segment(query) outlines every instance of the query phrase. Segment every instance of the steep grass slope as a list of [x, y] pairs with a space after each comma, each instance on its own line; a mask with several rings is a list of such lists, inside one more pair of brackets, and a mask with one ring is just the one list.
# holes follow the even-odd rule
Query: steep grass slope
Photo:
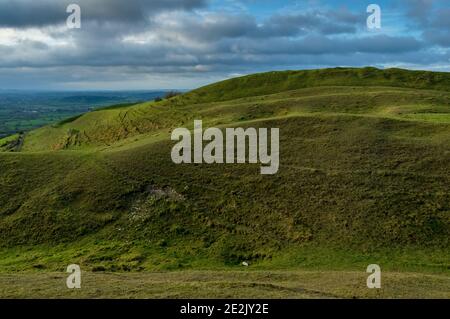
[[[3, 248], [0, 265], [6, 269], [26, 269], [31, 266], [57, 268], [69, 261], [90, 265], [94, 269], [125, 270], [234, 265], [245, 259], [269, 267], [292, 267], [301, 265], [337, 267], [365, 261], [374, 254], [396, 267], [407, 266], [445, 271], [449, 266], [450, 210], [450, 95], [449, 74], [422, 73], [399, 70], [351, 69], [271, 73], [251, 76], [222, 82], [163, 102], [142, 104], [93, 112], [69, 121], [27, 133], [20, 148], [13, 152], [0, 152], [0, 244]], [[272, 176], [259, 175], [259, 165], [174, 165], [170, 157], [170, 131], [179, 126], [192, 127], [194, 119], [202, 119], [205, 126], [280, 127], [280, 171]], [[15, 137], [0, 143], [8, 151]], [[351, 259], [342, 262], [341, 253]]]

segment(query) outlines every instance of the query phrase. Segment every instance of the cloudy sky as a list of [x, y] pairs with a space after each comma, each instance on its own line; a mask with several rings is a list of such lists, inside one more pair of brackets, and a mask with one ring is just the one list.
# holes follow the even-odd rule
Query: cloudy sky
[[[298, 0], [54, 0], [0, 0], [0, 89], [132, 89], [191, 88], [234, 76], [270, 70], [317, 68], [340, 66], [373, 66], [450, 71], [450, 1], [446, 0]], [[372, 3], [379, 4], [382, 13], [381, 30], [367, 29], [367, 6]], [[81, 7], [81, 29], [69, 29], [66, 23], [67, 17], [66, 8], [73, 2]]]

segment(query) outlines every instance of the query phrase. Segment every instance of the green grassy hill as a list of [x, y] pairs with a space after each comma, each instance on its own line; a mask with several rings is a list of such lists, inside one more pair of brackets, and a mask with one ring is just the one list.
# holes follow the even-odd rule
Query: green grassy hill
[[[337, 269], [367, 266], [374, 259], [392, 269], [405, 270], [448, 271], [450, 261], [450, 74], [418, 71], [338, 68], [325, 70], [275, 72], [253, 75], [217, 83], [168, 100], [94, 111], [81, 116], [0, 141], [0, 269], [8, 271], [34, 268], [60, 270], [69, 263], [78, 263], [93, 270], [192, 269], [231, 267], [245, 260], [264, 269], [302, 267]], [[275, 176], [259, 175], [259, 165], [174, 165], [170, 157], [170, 132], [177, 127], [193, 127], [193, 119], [202, 119], [205, 126], [232, 127], [280, 127], [280, 170]]]

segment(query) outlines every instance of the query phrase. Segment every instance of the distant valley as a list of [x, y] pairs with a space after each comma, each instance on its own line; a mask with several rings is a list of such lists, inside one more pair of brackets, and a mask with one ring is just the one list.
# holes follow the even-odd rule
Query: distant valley
[[115, 104], [133, 103], [152, 100], [159, 96], [163, 96], [166, 92], [160, 91], [109, 91], [45, 92], [23, 91], [14, 91], [0, 91], [0, 138], [20, 132], [25, 131], [45, 125], [57, 122], [63, 119], [87, 112], [91, 110]]

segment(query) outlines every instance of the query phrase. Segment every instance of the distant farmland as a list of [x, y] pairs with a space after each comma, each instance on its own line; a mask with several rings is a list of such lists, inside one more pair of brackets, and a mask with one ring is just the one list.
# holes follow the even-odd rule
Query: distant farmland
[[4, 137], [10, 135], [23, 131], [27, 131], [47, 124], [54, 123], [77, 114], [81, 114], [97, 108], [120, 103], [130, 103], [151, 100], [166, 93], [153, 91], [147, 92], [128, 92], [124, 91], [120, 92], [42, 92], [0, 91], [0, 137]]

